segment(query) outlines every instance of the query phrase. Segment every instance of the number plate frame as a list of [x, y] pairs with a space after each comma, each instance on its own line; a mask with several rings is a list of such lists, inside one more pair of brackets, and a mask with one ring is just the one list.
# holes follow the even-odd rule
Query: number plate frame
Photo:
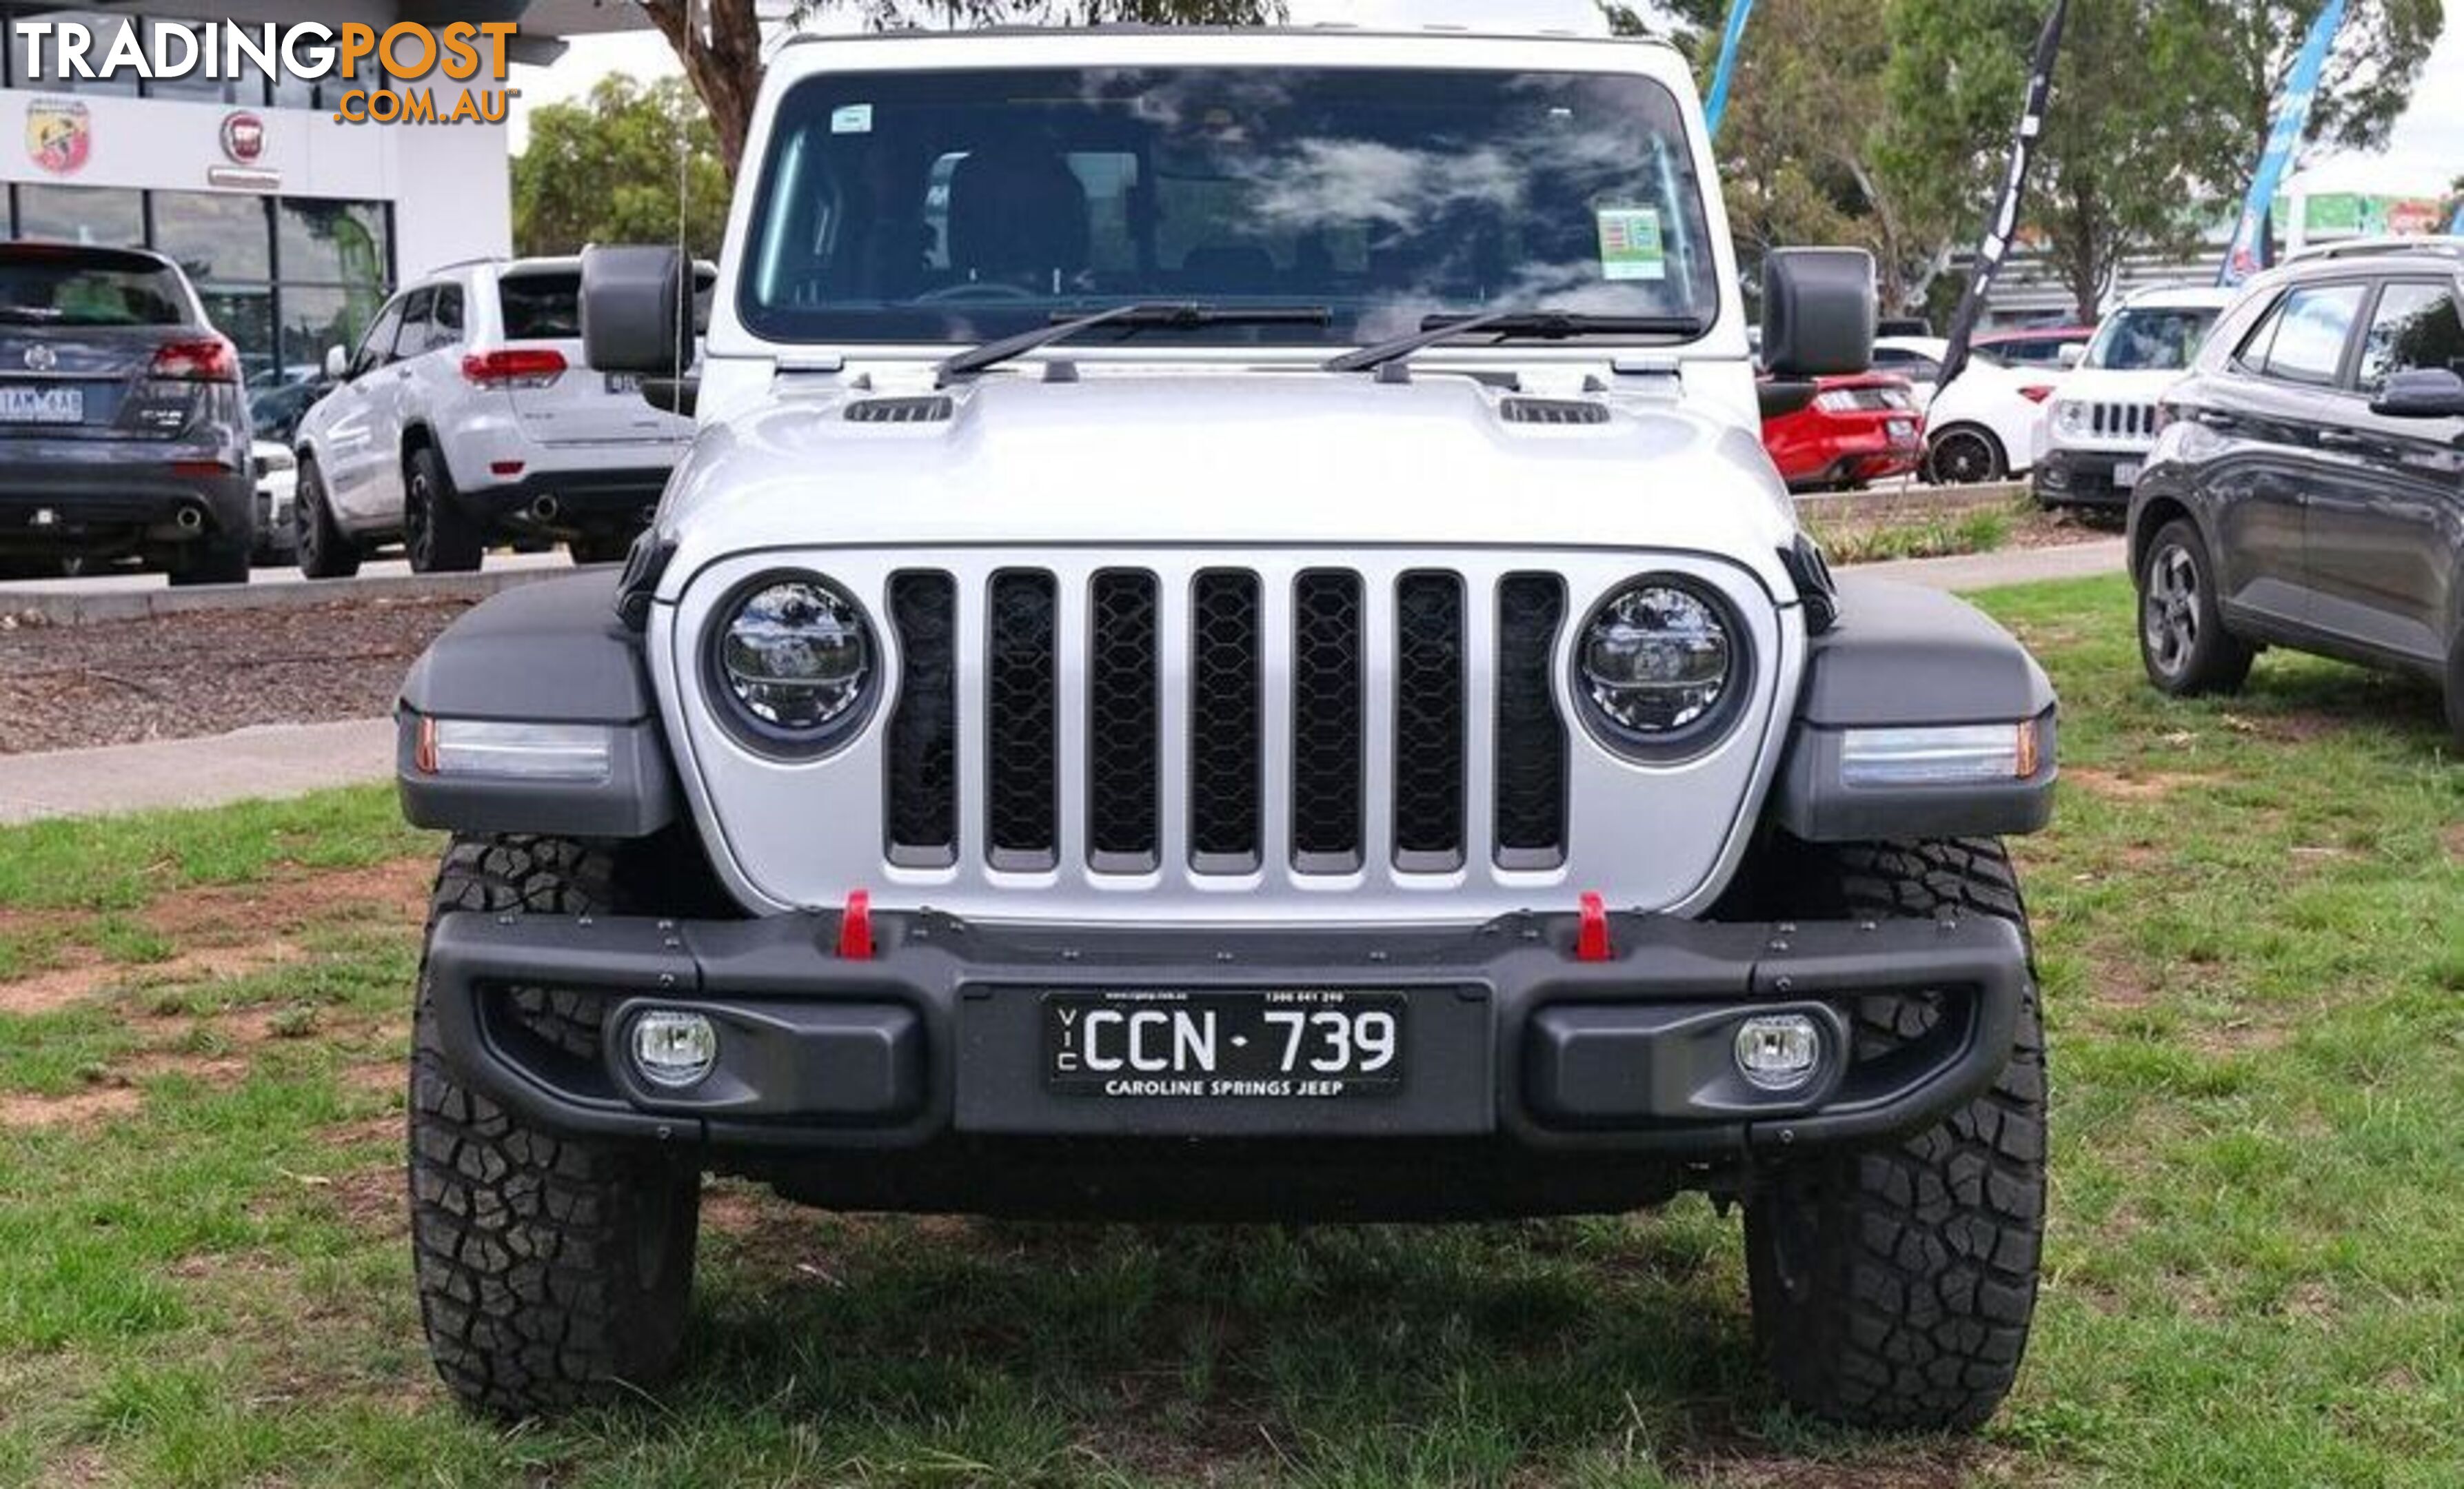
[[1040, 1000], [1045, 1085], [1056, 1095], [1121, 1101], [1177, 1098], [1226, 1101], [1353, 1099], [1399, 1095], [1408, 1080], [1409, 998], [1391, 989], [1250, 989], [1246, 990], [1119, 989], [1049, 991]]

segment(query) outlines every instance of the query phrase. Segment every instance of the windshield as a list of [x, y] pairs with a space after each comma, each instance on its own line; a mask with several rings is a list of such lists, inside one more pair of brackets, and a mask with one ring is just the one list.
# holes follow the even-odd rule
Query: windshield
[[71, 326], [176, 326], [187, 323], [187, 302], [174, 271], [141, 260], [98, 261], [71, 254], [20, 257], [12, 254], [0, 258], [0, 318], [12, 322]]
[[2159, 309], [2124, 309], [2103, 321], [2083, 362], [2090, 368], [2109, 370], [2181, 370], [2187, 368], [2217, 318], [2217, 310], [2203, 308]]
[[757, 336], [791, 341], [945, 343], [988, 340], [1119, 302], [1161, 300], [1329, 306], [1331, 323], [1146, 330], [1144, 339], [1346, 346], [1414, 332], [1425, 315], [1515, 308], [1716, 319], [1719, 291], [1699, 188], [1675, 99], [1655, 81], [1631, 76], [1362, 70], [1104, 69], [835, 75], [805, 80], [785, 96], [759, 190], [737, 311]]

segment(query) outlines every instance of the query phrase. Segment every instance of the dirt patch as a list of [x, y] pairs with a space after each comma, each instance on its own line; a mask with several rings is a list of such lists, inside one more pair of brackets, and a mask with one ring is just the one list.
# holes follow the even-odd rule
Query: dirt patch
[[2464, 821], [2449, 823], [2441, 835], [2442, 845], [2451, 862], [2464, 863]]
[[408, 1220], [405, 1175], [400, 1167], [389, 1166], [357, 1171], [333, 1177], [322, 1186], [343, 1223], [354, 1231], [372, 1237], [392, 1238], [408, 1234]]
[[[433, 863], [424, 857], [394, 860], [360, 868], [291, 875], [248, 886], [211, 887], [167, 892], [137, 917], [145, 931], [170, 943], [193, 948], [167, 961], [145, 965], [106, 962], [91, 945], [77, 946], [67, 964], [0, 985], [0, 1014], [30, 1016], [55, 1011], [117, 987], [139, 991], [231, 980], [306, 959], [308, 953], [291, 938], [309, 926], [362, 912], [392, 924], [414, 925], [424, 919]], [[57, 926], [65, 935], [93, 934], [94, 917], [63, 917]]]
[[140, 1092], [126, 1086], [110, 1086], [61, 1097], [14, 1094], [0, 1095], [0, 1128], [14, 1129], [90, 1127], [106, 1120], [133, 1114], [141, 1105]]
[[2061, 777], [2097, 796], [2110, 799], [2137, 801], [2160, 800], [2177, 791], [2206, 785], [2206, 777], [2183, 773], [2123, 773], [2088, 767], [2065, 766]]
[[0, 651], [0, 755], [216, 734], [251, 726], [376, 717], [388, 712], [405, 672], [430, 641], [475, 602], [468, 599], [432, 597], [353, 602], [315, 607], [189, 612], [105, 624], [18, 628]]

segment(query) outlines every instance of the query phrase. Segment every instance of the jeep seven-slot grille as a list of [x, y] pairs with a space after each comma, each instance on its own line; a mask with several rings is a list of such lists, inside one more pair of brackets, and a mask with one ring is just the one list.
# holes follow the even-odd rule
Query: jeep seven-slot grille
[[[954, 865], [968, 823], [980, 823], [977, 850], [994, 870], [1047, 871], [1062, 859], [1065, 789], [1085, 835], [1067, 848], [1096, 874], [1152, 874], [1174, 853], [1199, 877], [1254, 874], [1275, 850], [1301, 875], [1347, 875], [1383, 858], [1399, 873], [1450, 874], [1465, 865], [1481, 821], [1500, 868], [1551, 868], [1566, 858], [1568, 738], [1551, 678], [1566, 593], [1555, 575], [1521, 573], [1468, 587], [1463, 575], [1422, 569], [1373, 580], [1349, 569], [1317, 568], [1269, 580], [1248, 570], [1207, 570], [1167, 580], [1144, 570], [1110, 569], [1075, 580], [1087, 593], [1065, 598], [1053, 573], [1013, 568], [990, 576], [979, 610], [963, 603], [950, 574], [903, 572], [891, 579], [889, 611], [904, 678], [890, 717], [884, 765], [890, 862], [905, 867]], [[960, 614], [983, 626], [981, 683], [958, 679]], [[966, 709], [980, 707], [981, 785], [958, 767]], [[1064, 668], [1084, 667], [1083, 687], [1063, 709]], [[1474, 799], [1474, 780], [1494, 782], [1490, 800]]]

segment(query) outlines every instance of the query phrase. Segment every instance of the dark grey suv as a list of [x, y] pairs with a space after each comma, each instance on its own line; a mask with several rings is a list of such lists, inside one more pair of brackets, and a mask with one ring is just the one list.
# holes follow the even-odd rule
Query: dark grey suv
[[2141, 647], [2149, 678], [2169, 694], [2233, 690], [2244, 681], [2259, 646], [2277, 645], [2417, 674], [2444, 684], [2450, 724], [2464, 742], [2464, 238], [2352, 244], [2300, 257], [2259, 279], [2228, 310], [2188, 375], [2163, 400], [2164, 429], [2130, 506], [2130, 549], [2141, 600]]
[[236, 350], [208, 322], [198, 297], [176, 263], [148, 252], [46, 243], [0, 243], [0, 565], [22, 571], [133, 556], [168, 570], [173, 583], [244, 582], [248, 578], [253, 516], [249, 429]]

